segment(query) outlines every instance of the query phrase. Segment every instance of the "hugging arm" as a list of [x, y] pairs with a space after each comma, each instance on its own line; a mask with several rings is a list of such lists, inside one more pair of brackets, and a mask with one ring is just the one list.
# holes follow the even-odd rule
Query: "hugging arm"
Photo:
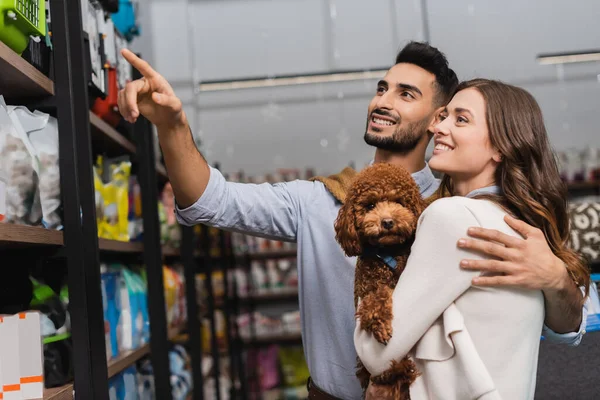
[[522, 236], [522, 238], [514, 237], [493, 230], [476, 227], [469, 229], [468, 234], [477, 240], [462, 238], [462, 247], [488, 255], [495, 259], [475, 260], [465, 259], [460, 265], [466, 269], [483, 272], [491, 272], [502, 276], [476, 277], [473, 283], [479, 286], [516, 287], [543, 291], [545, 300], [545, 316], [544, 336], [551, 341], [573, 345], [577, 345], [581, 340], [586, 324], [587, 308], [590, 300], [584, 297], [585, 288], [577, 287], [567, 270], [565, 263], [552, 252], [542, 231], [522, 221], [506, 216], [504, 221]]
[[478, 257], [456, 247], [457, 241], [469, 226], [479, 225], [472, 213], [461, 203], [451, 199], [443, 199], [435, 202], [422, 214], [416, 236], [407, 265], [398, 282], [393, 294], [393, 309], [392, 336], [387, 345], [381, 345], [370, 333], [360, 330], [360, 320], [356, 324], [354, 341], [356, 350], [362, 362], [372, 375], [376, 376], [388, 369], [392, 361], [403, 359], [445, 310], [449, 306], [464, 292], [471, 286], [471, 280], [478, 272], [461, 270], [458, 266], [460, 259], [467, 257]]

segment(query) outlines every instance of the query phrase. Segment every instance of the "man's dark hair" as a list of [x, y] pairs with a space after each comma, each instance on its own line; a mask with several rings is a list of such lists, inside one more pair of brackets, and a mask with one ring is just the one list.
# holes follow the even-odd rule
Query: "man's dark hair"
[[449, 67], [447, 57], [440, 51], [427, 43], [410, 41], [399, 53], [396, 58], [396, 64], [405, 63], [416, 65], [435, 75], [437, 88], [436, 106], [445, 105], [450, 101], [459, 83], [456, 73]]

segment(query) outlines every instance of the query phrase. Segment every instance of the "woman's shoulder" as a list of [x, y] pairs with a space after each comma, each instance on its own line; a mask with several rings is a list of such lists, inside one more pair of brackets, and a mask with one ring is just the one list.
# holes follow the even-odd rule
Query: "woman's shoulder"
[[479, 225], [483, 225], [481, 220], [490, 221], [489, 219], [501, 221], [506, 213], [501, 207], [492, 201], [487, 199], [477, 199], [460, 196], [454, 196], [437, 200], [427, 207], [421, 216], [421, 222], [434, 220], [437, 224], [447, 224], [473, 226], [474, 224]]

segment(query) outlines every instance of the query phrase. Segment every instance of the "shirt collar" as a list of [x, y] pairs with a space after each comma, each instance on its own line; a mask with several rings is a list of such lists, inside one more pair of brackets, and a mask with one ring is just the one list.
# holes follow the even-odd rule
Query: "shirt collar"
[[478, 195], [488, 194], [497, 195], [501, 194], [501, 189], [500, 187], [496, 185], [492, 185], [492, 186], [485, 187], [473, 190], [466, 195], [466, 197], [472, 198]]
[[427, 162], [426, 163], [423, 169], [412, 174], [412, 176], [416, 183], [419, 187], [421, 192], [422, 193], [427, 190], [430, 186], [436, 182], [436, 179], [431, 170]]
[[[436, 182], [436, 179], [427, 162], [425, 162], [425, 166], [423, 169], [412, 174], [411, 175], [415, 181], [415, 182], [419, 188], [421, 193], [427, 190], [430, 186]], [[374, 158], [369, 162], [369, 166], [374, 164]]]

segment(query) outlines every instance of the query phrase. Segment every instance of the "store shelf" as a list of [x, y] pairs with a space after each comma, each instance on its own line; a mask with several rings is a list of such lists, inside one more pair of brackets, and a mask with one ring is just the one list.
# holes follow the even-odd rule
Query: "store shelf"
[[239, 297], [240, 302], [253, 302], [260, 303], [278, 301], [289, 301], [298, 299], [298, 293], [297, 289], [292, 291], [271, 292], [267, 293], [256, 294], [246, 297]]
[[125, 242], [100, 238], [99, 239], [99, 250], [106, 252], [132, 253], [143, 253], [143, 242]]
[[[219, 355], [222, 357], [229, 355], [229, 352], [226, 350], [228, 349], [219, 349]], [[208, 357], [212, 357], [213, 355], [211, 351], [203, 351], [203, 355]]]
[[4, 224], [0, 223], [0, 248], [13, 247], [47, 246], [63, 246], [63, 233], [59, 231], [45, 229], [41, 227], [34, 227], [22, 225], [10, 224]]
[[73, 383], [61, 387], [49, 389], [44, 389], [44, 395], [43, 400], [73, 400]]
[[[99, 247], [100, 251], [106, 252], [119, 253], [142, 253], [144, 249], [143, 242], [126, 242], [107, 239], [99, 238]], [[169, 257], [176, 257], [180, 256], [180, 250], [176, 248], [169, 246], [162, 246], [162, 255]]]
[[301, 344], [302, 342], [301, 334], [288, 334], [276, 335], [262, 336], [257, 338], [253, 340], [244, 339], [243, 341], [245, 346], [252, 347], [276, 344], [286, 345]]
[[189, 339], [189, 334], [179, 334], [175, 336], [169, 336], [169, 340], [174, 343], [177, 344], [184, 344], [188, 343]]
[[151, 345], [147, 344], [136, 350], [126, 352], [113, 360], [109, 361], [108, 366], [108, 377], [110, 378], [121, 372], [141, 359], [150, 353], [150, 346]]
[[297, 256], [297, 249], [288, 249], [286, 250], [272, 250], [261, 252], [248, 253], [248, 257], [252, 260], [278, 259], [293, 258]]
[[0, 93], [6, 97], [11, 98], [21, 98], [28, 97], [49, 96], [54, 95], [54, 85], [52, 81], [6, 45], [0, 41]]
[[93, 145], [94, 149], [112, 152], [116, 154], [124, 152], [132, 154], [136, 154], [136, 148], [134, 144], [102, 119], [92, 112], [89, 113], [89, 118], [92, 129], [92, 137], [94, 141]]
[[180, 336], [183, 336], [182, 333], [186, 328], [186, 324], [181, 324], [183, 325], [168, 328], [168, 336], [169, 340], [174, 340]]
[[163, 246], [162, 249], [162, 253], [163, 257], [177, 257], [181, 255], [180, 249], [169, 246]]
[[600, 181], [588, 181], [586, 182], [572, 182], [567, 184], [567, 187], [569, 191], [574, 191], [589, 190], [600, 189]]

